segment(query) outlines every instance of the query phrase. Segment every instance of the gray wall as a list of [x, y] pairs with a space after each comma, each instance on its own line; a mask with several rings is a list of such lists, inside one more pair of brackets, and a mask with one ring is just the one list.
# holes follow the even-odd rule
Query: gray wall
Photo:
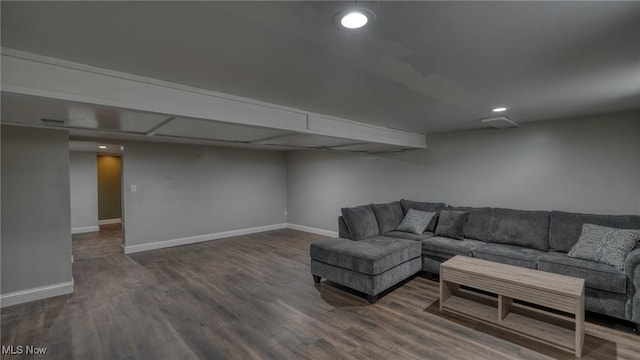
[[98, 206], [96, 152], [80, 152], [72, 151], [69, 156], [70, 172], [71, 216], [71, 227], [72, 229], [98, 226]]
[[[283, 152], [221, 148], [189, 145], [146, 143], [125, 143], [123, 155], [125, 244], [128, 246], [274, 224], [286, 223], [286, 158]], [[137, 191], [131, 193], [131, 185], [136, 185]]]
[[68, 135], [66, 131], [2, 126], [1, 131], [1, 261], [1, 294], [5, 294], [37, 287], [72, 281], [71, 260], [70, 209]]
[[440, 201], [455, 205], [504, 207], [522, 209], [559, 210], [608, 214], [640, 214], [640, 112], [531, 123], [516, 129], [497, 130], [493, 129], [435, 134], [427, 137], [428, 149], [383, 155], [348, 154], [316, 151], [295, 151], [288, 154], [288, 222], [296, 224], [336, 231], [339, 208], [375, 202], [385, 202], [402, 198], [430, 201]]

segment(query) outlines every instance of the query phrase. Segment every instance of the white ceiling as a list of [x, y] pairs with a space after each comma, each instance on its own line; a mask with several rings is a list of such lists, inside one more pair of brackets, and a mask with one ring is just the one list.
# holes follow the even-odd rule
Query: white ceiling
[[368, 123], [420, 133], [428, 133], [481, 127], [479, 119], [490, 115], [490, 108], [500, 105], [509, 107], [508, 116], [520, 123], [538, 120], [635, 109], [640, 108], [640, 2], [367, 2], [376, 12], [377, 20], [370, 26], [352, 32], [333, 25], [333, 15], [353, 2], [11, 2], [2, 1], [2, 46], [254, 99]]

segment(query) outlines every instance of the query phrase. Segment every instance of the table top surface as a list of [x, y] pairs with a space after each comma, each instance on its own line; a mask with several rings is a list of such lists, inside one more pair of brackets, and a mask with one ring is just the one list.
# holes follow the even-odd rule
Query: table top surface
[[579, 297], [583, 296], [584, 286], [585, 279], [531, 269], [484, 260], [465, 256], [458, 255], [442, 263], [440, 268], [449, 268], [484, 277], [526, 286], [546, 291], [570, 296]]

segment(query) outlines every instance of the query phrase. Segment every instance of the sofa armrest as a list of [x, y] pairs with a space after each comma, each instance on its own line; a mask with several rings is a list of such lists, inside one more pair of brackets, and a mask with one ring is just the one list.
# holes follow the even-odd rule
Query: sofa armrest
[[348, 229], [344, 220], [342, 216], [340, 216], [338, 217], [339, 227], [339, 237], [342, 238], [347, 239], [351, 239]]
[[[633, 283], [636, 287], [640, 287], [640, 247], [637, 247], [629, 253], [625, 261], [624, 268], [627, 277], [633, 281]], [[636, 278], [633, 277], [636, 276]]]

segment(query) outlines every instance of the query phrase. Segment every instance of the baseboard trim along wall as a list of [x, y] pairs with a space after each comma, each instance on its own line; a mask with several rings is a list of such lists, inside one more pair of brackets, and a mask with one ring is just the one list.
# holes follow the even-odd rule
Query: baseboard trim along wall
[[72, 228], [71, 231], [72, 234], [84, 233], [93, 232], [98, 232], [99, 230], [99, 226], [91, 226], [87, 227], [80, 227]]
[[300, 231], [316, 234], [325, 236], [330, 237], [338, 237], [338, 232], [321, 229], [317, 228], [294, 224], [289, 223], [288, 225], [287, 223], [287, 228]]
[[182, 238], [168, 240], [137, 245], [125, 246], [124, 249], [124, 253], [128, 254], [145, 251], [170, 247], [190, 244], [213, 240], [216, 240], [231, 237], [251, 234], [261, 232], [288, 228], [286, 223], [278, 224], [255, 227], [208, 234]]
[[216, 233], [207, 234], [189, 237], [160, 241], [137, 245], [124, 246], [124, 253], [128, 254], [164, 248], [185, 245], [207, 241], [215, 240], [267, 231], [277, 230], [286, 228], [296, 230], [317, 234], [329, 237], [338, 237], [337, 232], [295, 224], [282, 223], [277, 224], [248, 228]]
[[108, 219], [100, 220], [98, 221], [99, 225], [119, 224], [121, 223], [121, 218], [117, 218], [113, 219]]
[[70, 294], [74, 293], [74, 281], [72, 281], [24, 290], [0, 295], [0, 307], [5, 307], [24, 303], [43, 299], [58, 296]]

